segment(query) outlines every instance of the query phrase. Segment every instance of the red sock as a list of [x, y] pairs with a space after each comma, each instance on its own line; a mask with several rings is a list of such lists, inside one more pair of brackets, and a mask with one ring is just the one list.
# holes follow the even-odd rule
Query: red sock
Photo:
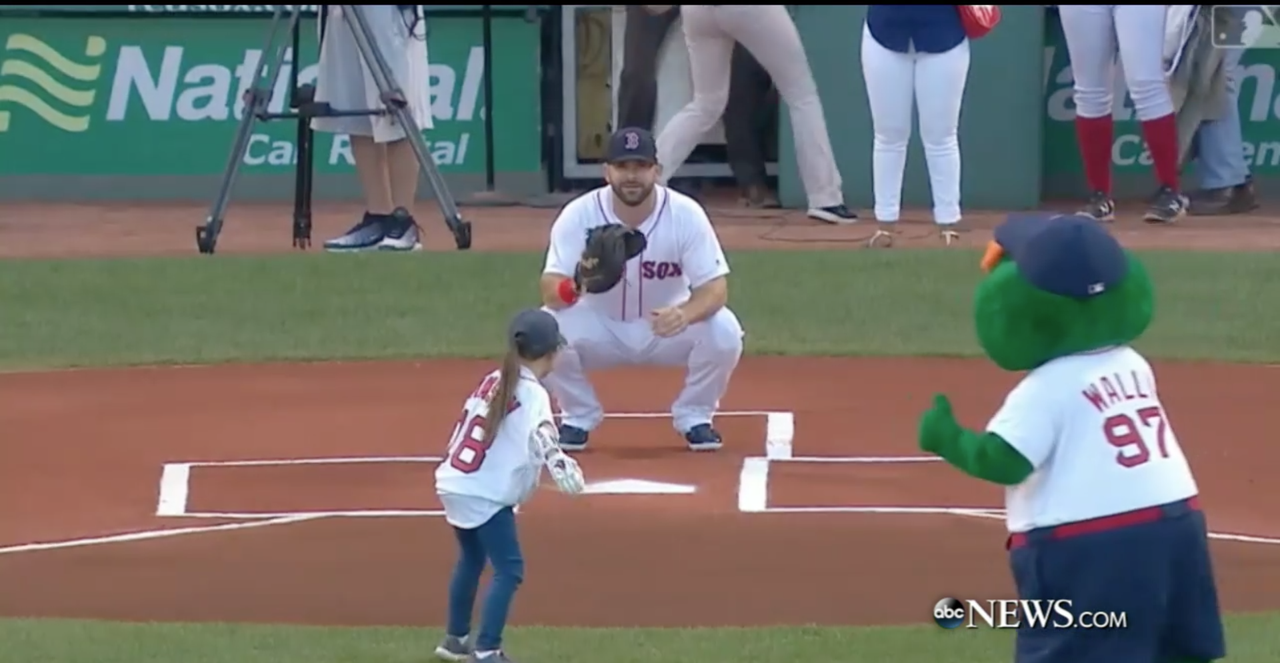
[[1081, 155], [1086, 178], [1092, 192], [1102, 192], [1110, 197], [1112, 188], [1111, 177], [1111, 152], [1113, 137], [1113, 117], [1109, 114], [1102, 117], [1092, 118], [1076, 117], [1077, 140]]
[[1157, 178], [1160, 184], [1175, 192], [1179, 191], [1179, 174], [1178, 153], [1179, 147], [1175, 114], [1169, 114], [1162, 117], [1141, 122], [1142, 133], [1152, 158]]

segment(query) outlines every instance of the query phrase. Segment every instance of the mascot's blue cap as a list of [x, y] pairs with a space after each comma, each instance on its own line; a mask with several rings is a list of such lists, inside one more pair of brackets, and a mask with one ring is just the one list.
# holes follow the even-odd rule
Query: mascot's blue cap
[[994, 232], [994, 242], [999, 252], [1012, 261], [1023, 278], [1033, 286], [1046, 292], [1070, 298], [1085, 299], [1100, 295], [1122, 282], [1128, 272], [1128, 257], [1118, 241], [1095, 219], [1082, 215], [1029, 214], [1012, 214]]

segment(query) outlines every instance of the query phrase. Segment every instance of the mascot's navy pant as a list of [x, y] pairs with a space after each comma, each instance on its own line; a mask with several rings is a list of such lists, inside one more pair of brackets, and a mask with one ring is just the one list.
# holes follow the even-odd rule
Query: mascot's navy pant
[[1214, 660], [1225, 656], [1224, 636], [1208, 545], [1206, 521], [1195, 498], [1156, 507], [1010, 536], [1008, 554], [1020, 599], [1071, 599], [1071, 613], [1079, 619], [1082, 612], [1125, 613], [1128, 622], [1118, 628], [1053, 628], [1028, 628], [1025, 624], [1017, 632], [1015, 663], [1165, 663]]
[[481, 615], [480, 630], [472, 644], [476, 650], [485, 651], [498, 650], [501, 646], [503, 633], [515, 594], [524, 577], [524, 563], [518, 539], [514, 510], [509, 506], [499, 511], [481, 526], [473, 529], [454, 528], [461, 553], [450, 584], [448, 635], [462, 637], [470, 634], [472, 617], [480, 580], [487, 561], [493, 565], [494, 573]]

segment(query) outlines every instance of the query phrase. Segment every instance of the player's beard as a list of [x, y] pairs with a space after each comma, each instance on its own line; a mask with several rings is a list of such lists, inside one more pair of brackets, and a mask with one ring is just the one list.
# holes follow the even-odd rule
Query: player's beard
[[630, 207], [637, 207], [645, 203], [653, 193], [654, 185], [652, 184], [647, 185], [639, 183], [624, 183], [620, 184], [613, 184], [612, 189], [615, 199]]

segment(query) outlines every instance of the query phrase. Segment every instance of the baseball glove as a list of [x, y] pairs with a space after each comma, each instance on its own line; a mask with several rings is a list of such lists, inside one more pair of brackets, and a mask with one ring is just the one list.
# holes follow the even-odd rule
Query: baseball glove
[[575, 270], [574, 280], [579, 292], [600, 294], [609, 291], [619, 283], [625, 274], [626, 262], [643, 252], [647, 244], [647, 238], [643, 233], [620, 224], [612, 224], [591, 228], [587, 234], [586, 245]]

